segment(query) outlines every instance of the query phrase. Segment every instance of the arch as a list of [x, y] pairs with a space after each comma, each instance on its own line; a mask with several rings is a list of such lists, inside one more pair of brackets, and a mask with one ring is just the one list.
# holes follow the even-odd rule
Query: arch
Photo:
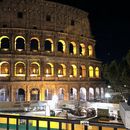
[[4, 62], [0, 62], [0, 76], [6, 76], [4, 77], [9, 76], [10, 70], [10, 64], [6, 61], [2, 61]]
[[57, 44], [57, 51], [60, 52], [65, 53], [65, 50], [66, 46], [64, 41], [63, 40], [59, 40]]
[[32, 62], [30, 65], [30, 76], [40, 76], [40, 67], [39, 63], [35, 62]]
[[76, 47], [76, 43], [74, 42], [70, 42], [69, 45], [69, 54], [76, 54], [76, 50], [77, 52]]
[[90, 87], [89, 90], [89, 100], [94, 100], [94, 89]]
[[45, 100], [52, 100], [52, 90], [50, 89], [46, 89], [45, 92]]
[[25, 38], [22, 36], [17, 36], [15, 39], [15, 50], [20, 51], [24, 51], [25, 49]]
[[60, 64], [60, 66], [59, 64], [57, 68], [58, 68], [57, 72], [59, 78], [60, 77], [66, 76], [66, 66], [64, 64]]
[[40, 96], [40, 90], [37, 88], [33, 88], [30, 92], [30, 100], [33, 101], [38, 101]]
[[24, 62], [18, 61], [20, 62], [15, 63], [15, 76], [25, 76], [26, 72], [26, 67], [25, 69], [26, 65]]
[[93, 56], [93, 46], [92, 45], [88, 45], [88, 56]]
[[51, 63], [47, 63], [45, 66], [45, 71], [44, 69], [46, 77], [50, 76], [54, 76], [54, 65]]
[[16, 93], [16, 101], [25, 101], [25, 90], [21, 88], [19, 88]]
[[75, 88], [71, 88], [70, 91], [69, 95], [70, 97], [69, 96], [70, 100], [77, 100], [77, 89]]
[[92, 66], [89, 66], [89, 77], [92, 78], [94, 77], [94, 71]]
[[95, 97], [96, 99], [100, 99], [100, 91], [98, 87], [96, 87], [95, 92]]
[[86, 101], [87, 100], [87, 96], [86, 98], [87, 94], [86, 88], [82, 87], [80, 89], [80, 101]]
[[0, 39], [0, 49], [6, 51], [10, 49], [9, 38], [8, 36], [1, 36]]
[[49, 52], [53, 52], [54, 50], [54, 45], [52, 39], [49, 38], [45, 40], [44, 45], [44, 50]]
[[64, 100], [64, 89], [63, 88], [59, 88], [58, 95], [58, 99], [60, 100]]
[[81, 65], [80, 68], [80, 77], [84, 77], [82, 78], [86, 77], [86, 66], [85, 65]]
[[32, 51], [36, 51], [40, 50], [40, 43], [38, 38], [34, 37], [32, 39], [31, 37], [30, 46], [30, 50]]
[[6, 88], [0, 88], [0, 101], [3, 101], [1, 102], [5, 101], [9, 101], [9, 90]]
[[73, 65], [70, 66], [70, 77], [77, 77], [77, 66], [73, 64]]
[[85, 47], [85, 44], [84, 43], [80, 43], [79, 50], [79, 54], [83, 56], [85, 55], [85, 49], [86, 51]]
[[99, 78], [100, 72], [99, 71], [99, 67], [96, 67], [95, 70], [95, 74], [96, 78]]

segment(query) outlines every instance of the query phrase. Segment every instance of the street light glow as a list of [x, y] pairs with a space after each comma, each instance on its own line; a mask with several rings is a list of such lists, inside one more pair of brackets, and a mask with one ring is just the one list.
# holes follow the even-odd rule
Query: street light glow
[[108, 93], [106, 93], [105, 96], [105, 98], [110, 98], [112, 96]]

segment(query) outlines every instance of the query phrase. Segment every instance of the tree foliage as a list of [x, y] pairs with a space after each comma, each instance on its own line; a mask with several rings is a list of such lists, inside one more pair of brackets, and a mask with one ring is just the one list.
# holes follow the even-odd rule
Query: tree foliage
[[112, 86], [112, 89], [123, 94], [124, 90], [126, 90], [130, 95], [130, 49], [129, 51], [125, 57], [123, 58], [122, 59], [119, 63], [116, 61], [114, 60], [110, 62], [112, 63], [108, 64], [105, 64], [103, 67], [103, 77], [108, 83], [109, 84]]

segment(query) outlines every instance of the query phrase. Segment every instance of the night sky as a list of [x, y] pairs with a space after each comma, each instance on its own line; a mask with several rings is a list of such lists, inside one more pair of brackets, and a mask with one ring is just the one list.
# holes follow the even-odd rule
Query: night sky
[[92, 35], [93, 35], [95, 40], [96, 40], [96, 56], [98, 59], [103, 61], [103, 63], [109, 63], [110, 61], [116, 59], [114, 60], [120, 61], [121, 58], [125, 56], [130, 48], [130, 10], [129, 3], [123, 3], [126, 1], [119, 1], [115, 3], [111, 1], [106, 0], [102, 1], [96, 0], [52, 0], [50, 1], [55, 1], [61, 3], [73, 6], [81, 9], [89, 13], [89, 19], [91, 27]]

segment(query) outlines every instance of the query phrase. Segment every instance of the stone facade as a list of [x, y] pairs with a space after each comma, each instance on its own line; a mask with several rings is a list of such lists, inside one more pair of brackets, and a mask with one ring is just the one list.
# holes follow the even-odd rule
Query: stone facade
[[95, 52], [95, 41], [91, 35], [89, 22], [87, 13], [79, 9], [58, 3], [41, 0], [0, 0], [0, 101], [14, 101], [51, 100], [53, 97], [53, 95], [58, 95], [59, 100], [88, 100], [99, 99], [104, 98], [105, 85], [102, 81], [101, 76], [101, 62], [96, 59]]

